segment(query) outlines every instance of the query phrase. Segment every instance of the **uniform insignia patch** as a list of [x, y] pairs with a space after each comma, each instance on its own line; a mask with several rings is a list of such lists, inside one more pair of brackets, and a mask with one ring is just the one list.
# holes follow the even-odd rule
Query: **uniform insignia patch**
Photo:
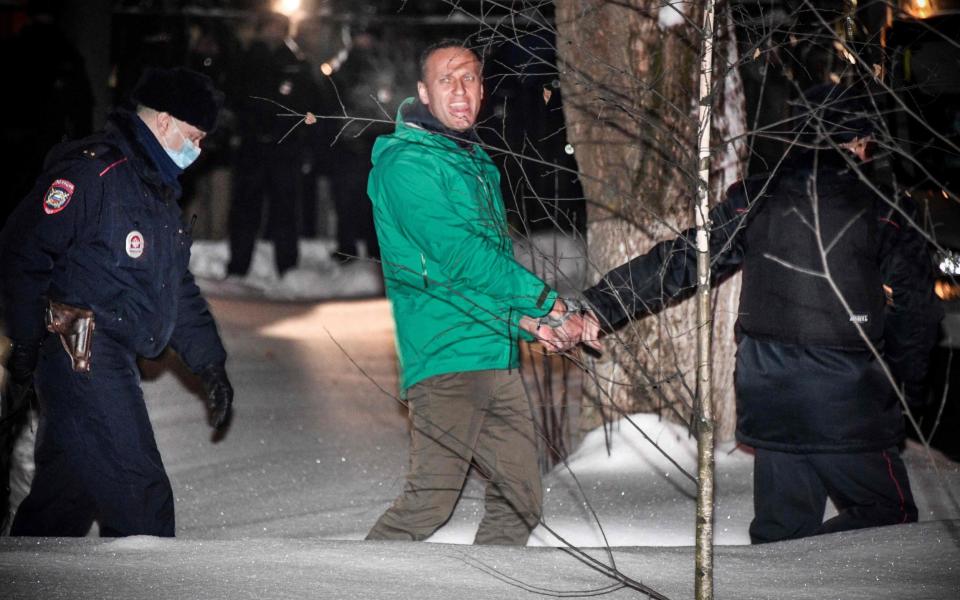
[[75, 185], [67, 179], [57, 179], [49, 187], [45, 195], [43, 208], [45, 213], [49, 215], [55, 214], [63, 210], [69, 202], [75, 189]]
[[129, 232], [126, 238], [126, 252], [128, 256], [135, 259], [141, 257], [145, 248], [145, 241], [142, 234], [137, 229]]

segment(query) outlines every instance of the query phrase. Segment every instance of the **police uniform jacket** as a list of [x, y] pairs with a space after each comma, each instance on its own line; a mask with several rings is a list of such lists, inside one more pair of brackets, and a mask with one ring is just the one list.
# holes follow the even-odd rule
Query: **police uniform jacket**
[[[158, 166], [158, 160], [169, 160], [154, 137], [133, 112], [124, 111], [114, 114], [103, 131], [77, 142], [57, 145], [48, 156], [42, 176], [8, 221], [2, 236], [2, 288], [8, 335], [17, 343], [38, 344], [45, 334], [44, 313], [48, 299], [93, 310], [96, 323], [95, 336], [106, 335], [137, 356], [156, 357], [169, 344], [194, 372], [225, 361], [226, 355], [213, 319], [188, 268], [191, 239], [176, 201], [181, 193], [173, 163]], [[91, 358], [96, 370], [96, 355]]]
[[[777, 172], [738, 182], [728, 190], [725, 200], [710, 211], [712, 281], [717, 281], [741, 268], [743, 275], [737, 331], [738, 344], [735, 383], [737, 398], [737, 440], [752, 446], [790, 452], [859, 452], [891, 447], [903, 438], [903, 421], [898, 398], [884, 368], [884, 362], [910, 401], [920, 390], [942, 313], [933, 295], [933, 275], [924, 240], [910, 223], [906, 206], [891, 206], [864, 183], [839, 153], [817, 152], [789, 158]], [[584, 295], [608, 330], [633, 315], [655, 312], [674, 299], [692, 294], [696, 285], [695, 230], [691, 229], [608, 273]]]

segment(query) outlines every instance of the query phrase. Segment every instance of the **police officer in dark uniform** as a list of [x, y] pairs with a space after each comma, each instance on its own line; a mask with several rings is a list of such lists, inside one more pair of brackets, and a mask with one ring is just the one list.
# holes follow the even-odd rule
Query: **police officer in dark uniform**
[[244, 277], [249, 273], [266, 201], [268, 214], [264, 237], [273, 242], [275, 267], [278, 277], [297, 266], [298, 260], [302, 171], [305, 153], [305, 131], [300, 127], [287, 135], [294, 121], [276, 116], [282, 109], [258, 98], [266, 97], [294, 110], [306, 110], [317, 98], [316, 83], [312, 77], [309, 64], [298, 53], [289, 35], [289, 20], [281, 14], [267, 13], [260, 17], [257, 24], [258, 36], [241, 59], [235, 88], [238, 131], [241, 137], [235, 164], [232, 201], [229, 216], [230, 259], [227, 268], [228, 276]]
[[[911, 210], [906, 204], [892, 205], [862, 181], [853, 166], [868, 161], [873, 128], [868, 104], [855, 97], [853, 90], [831, 86], [810, 91], [796, 141], [804, 148], [790, 152], [778, 171], [733, 184], [723, 202], [710, 211], [712, 273], [714, 281], [743, 268], [736, 360], [737, 440], [755, 449], [755, 516], [749, 531], [754, 544], [843, 530], [916, 521], [918, 515], [898, 446], [904, 435], [901, 403], [875, 351], [880, 353], [909, 401], [918, 400], [941, 313], [933, 294], [933, 276], [925, 241], [905, 217]], [[692, 294], [696, 285], [695, 230], [691, 229], [606, 274], [585, 296], [590, 308], [580, 339], [591, 343], [599, 327], [608, 332], [631, 317], [656, 312], [669, 301]], [[840, 512], [835, 518], [822, 521], [828, 496]]]
[[174, 535], [173, 497], [144, 403], [136, 357], [157, 357], [169, 344], [205, 384], [212, 426], [222, 428], [230, 416], [233, 393], [224, 368], [226, 357], [214, 320], [188, 268], [191, 240], [177, 204], [181, 189], [177, 177], [199, 156], [201, 139], [214, 127], [223, 96], [206, 76], [182, 68], [146, 70], [135, 90], [136, 112], [121, 110], [113, 115], [104, 130], [80, 141], [56, 146], [47, 157], [43, 175], [12, 215], [0, 239], [3, 296], [8, 334], [15, 344], [7, 365], [16, 390], [34, 385], [40, 401], [40, 423], [36, 448], [36, 473], [30, 493], [20, 505], [10, 535], [80, 536], [97, 520], [103, 536]]

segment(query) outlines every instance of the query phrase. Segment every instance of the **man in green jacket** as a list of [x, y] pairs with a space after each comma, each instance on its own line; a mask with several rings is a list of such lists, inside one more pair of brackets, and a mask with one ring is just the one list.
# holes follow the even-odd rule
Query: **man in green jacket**
[[517, 340], [522, 322], [531, 331], [530, 321], [543, 318], [556, 324], [567, 309], [550, 287], [515, 261], [495, 165], [479, 145], [473, 128], [483, 95], [480, 58], [460, 42], [446, 41], [427, 48], [420, 59], [419, 103], [412, 98], [401, 104], [394, 134], [381, 136], [374, 145], [368, 191], [373, 204], [387, 295], [393, 305], [402, 392], [408, 403], [412, 424], [410, 471], [401, 494], [370, 531], [366, 539], [423, 540], [449, 520], [472, 460], [487, 479], [485, 510], [475, 543], [523, 545], [540, 519], [542, 494], [531, 408], [520, 379]]

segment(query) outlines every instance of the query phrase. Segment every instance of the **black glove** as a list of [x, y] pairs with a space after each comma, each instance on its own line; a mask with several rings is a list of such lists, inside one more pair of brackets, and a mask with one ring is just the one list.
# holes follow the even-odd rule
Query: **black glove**
[[7, 368], [12, 383], [18, 386], [26, 386], [32, 384], [35, 369], [38, 363], [39, 349], [37, 345], [32, 344], [14, 343], [7, 361]]
[[207, 402], [207, 407], [210, 412], [210, 424], [216, 429], [220, 429], [229, 421], [233, 400], [234, 393], [223, 365], [211, 365], [200, 371], [200, 377], [205, 387]]

